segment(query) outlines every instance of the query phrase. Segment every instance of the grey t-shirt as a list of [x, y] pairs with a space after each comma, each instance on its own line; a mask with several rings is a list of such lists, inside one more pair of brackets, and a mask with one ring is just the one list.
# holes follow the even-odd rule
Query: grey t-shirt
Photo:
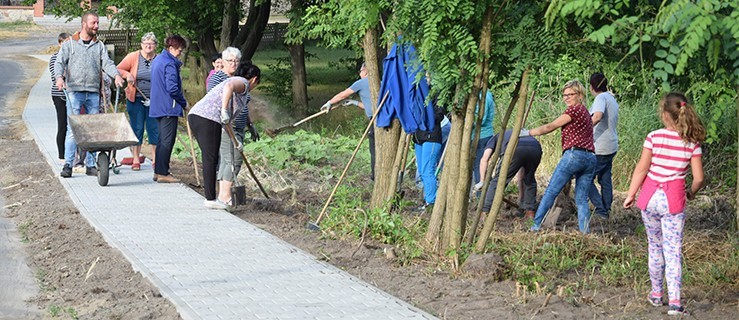
[[[147, 61], [141, 54], [138, 60], [138, 64], [136, 78], [136, 86], [147, 98], [150, 97], [151, 87], [151, 62], [153, 59]], [[136, 96], [141, 97], [141, 95], [137, 90]]]
[[594, 135], [595, 153], [598, 155], [607, 155], [612, 154], [618, 151], [618, 140], [617, 129], [619, 106], [614, 96], [609, 92], [602, 92], [596, 96], [590, 110], [591, 115], [598, 111], [604, 113], [599, 123], [593, 127]]
[[365, 113], [368, 118], [372, 118], [373, 114], [373, 110], [371, 100], [371, 96], [369, 86], [369, 81], [367, 77], [365, 77], [353, 83], [349, 88], [360, 96], [361, 101], [363, 104]]

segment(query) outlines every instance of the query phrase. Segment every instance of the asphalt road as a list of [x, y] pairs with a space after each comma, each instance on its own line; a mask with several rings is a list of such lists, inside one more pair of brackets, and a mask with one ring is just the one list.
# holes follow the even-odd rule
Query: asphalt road
[[[0, 319], [25, 319], [38, 317], [41, 313], [30, 300], [38, 293], [39, 288], [35, 281], [31, 270], [26, 262], [26, 257], [21, 240], [21, 235], [16, 226], [7, 216], [6, 205], [13, 205], [4, 203], [4, 193], [0, 188]], [[37, 76], [25, 74], [21, 65], [15, 61], [17, 55], [35, 53], [53, 43], [53, 36], [40, 36], [31, 39], [0, 41], [0, 133], [4, 127], [21, 120], [9, 117], [11, 104], [17, 99], [26, 92], [18, 92], [18, 82], [25, 77]]]

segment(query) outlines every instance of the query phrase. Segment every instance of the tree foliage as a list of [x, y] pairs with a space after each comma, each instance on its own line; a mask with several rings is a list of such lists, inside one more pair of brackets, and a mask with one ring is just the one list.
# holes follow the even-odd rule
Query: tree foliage
[[547, 12], [547, 24], [551, 26], [558, 21], [564, 21], [570, 17], [583, 27], [588, 39], [603, 45], [609, 41], [611, 46], [620, 46], [628, 48], [627, 55], [639, 54], [639, 59], [647, 65], [651, 64], [652, 77], [661, 81], [663, 89], [668, 90], [691, 70], [699, 70], [703, 73], [720, 78], [730, 78], [735, 84], [739, 83], [739, 2], [730, 0], [711, 0], [695, 1], [683, 0], [658, 2], [650, 1], [639, 1], [635, 3], [623, 0], [599, 1], [581, 1], [552, 1]]

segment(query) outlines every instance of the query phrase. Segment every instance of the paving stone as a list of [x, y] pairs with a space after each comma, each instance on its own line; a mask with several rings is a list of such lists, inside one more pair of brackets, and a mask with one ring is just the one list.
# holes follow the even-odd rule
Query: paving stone
[[[96, 178], [78, 174], [66, 179], [58, 176], [62, 166], [55, 159], [55, 113], [48, 112], [51, 102], [48, 96], [50, 77], [47, 69], [31, 91], [23, 117], [42, 154], [80, 212], [111, 246], [121, 251], [135, 269], [149, 279], [176, 307], [183, 319], [435, 319], [431, 315], [360, 280], [337, 268], [325, 263], [272, 235], [224, 211], [204, 208], [202, 196], [182, 184], [157, 184], [151, 180], [151, 164], [147, 161], [139, 172], [123, 166], [119, 175], [111, 172], [108, 186], [100, 187]], [[116, 153], [118, 160], [130, 155], [127, 148]], [[35, 56], [48, 62], [49, 56]], [[140, 204], [132, 211], [132, 204]]]

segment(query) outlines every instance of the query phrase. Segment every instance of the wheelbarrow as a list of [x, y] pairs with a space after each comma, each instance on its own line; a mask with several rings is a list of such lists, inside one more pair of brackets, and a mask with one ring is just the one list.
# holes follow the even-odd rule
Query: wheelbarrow
[[105, 113], [107, 114], [81, 115], [69, 115], [69, 124], [78, 146], [90, 152], [98, 152], [96, 162], [98, 170], [97, 177], [100, 186], [107, 186], [109, 179], [109, 171], [112, 170], [116, 174], [120, 173], [116, 160], [115, 151], [137, 144], [138, 140], [133, 131], [128, 121], [123, 113]]

